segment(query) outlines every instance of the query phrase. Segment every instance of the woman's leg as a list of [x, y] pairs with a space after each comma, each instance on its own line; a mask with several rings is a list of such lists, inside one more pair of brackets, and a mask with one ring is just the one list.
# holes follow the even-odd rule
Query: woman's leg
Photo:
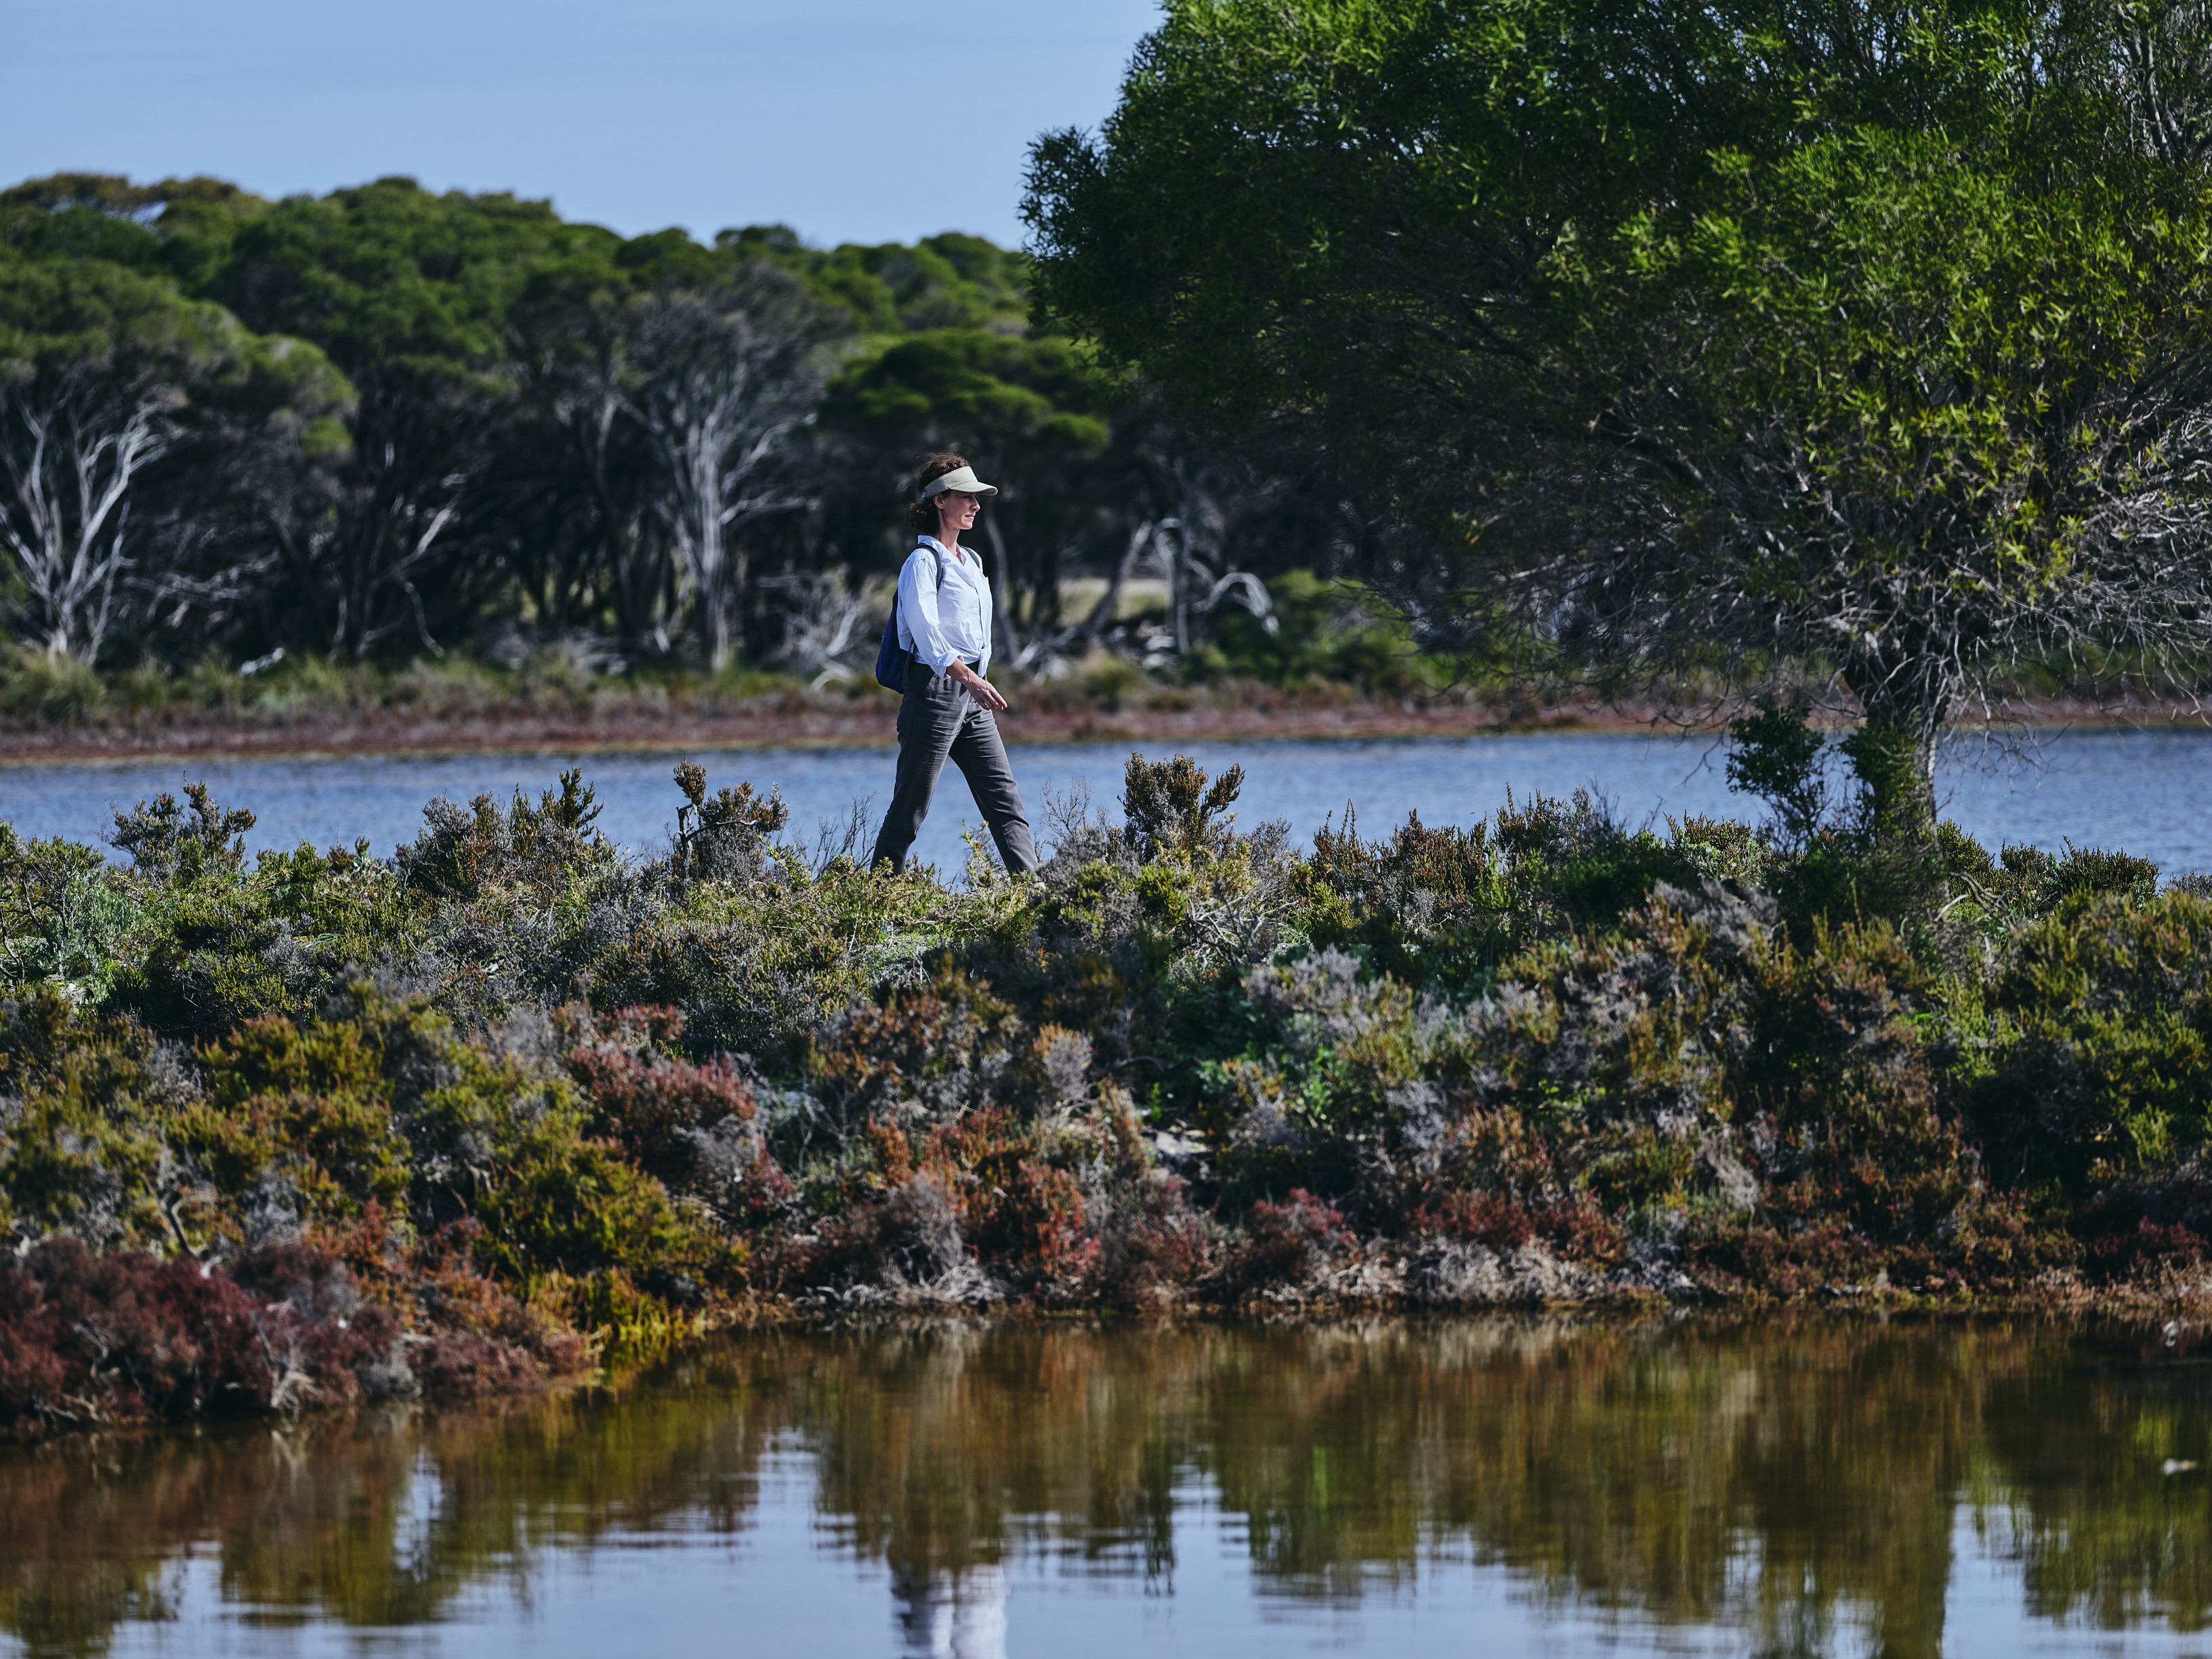
[[976, 706], [963, 719], [949, 753], [962, 772], [990, 828], [1006, 870], [1018, 873], [1036, 871], [1040, 862], [1000, 732], [992, 713]]
[[972, 696], [957, 684], [916, 662], [909, 667], [908, 684], [896, 722], [900, 744], [894, 796], [871, 857], [871, 867], [889, 860], [895, 872], [903, 870], [908, 854], [927, 813], [938, 777], [959, 732], [963, 718], [973, 707]]

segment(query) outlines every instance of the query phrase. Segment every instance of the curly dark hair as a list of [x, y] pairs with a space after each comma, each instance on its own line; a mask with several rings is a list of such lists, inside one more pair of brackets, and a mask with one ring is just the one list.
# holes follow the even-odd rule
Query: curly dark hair
[[[917, 471], [916, 491], [943, 475], [969, 465], [966, 458], [947, 452], [935, 452], [925, 457]], [[939, 528], [936, 498], [922, 499], [918, 498], [907, 507], [906, 527], [917, 535], [935, 535]]]

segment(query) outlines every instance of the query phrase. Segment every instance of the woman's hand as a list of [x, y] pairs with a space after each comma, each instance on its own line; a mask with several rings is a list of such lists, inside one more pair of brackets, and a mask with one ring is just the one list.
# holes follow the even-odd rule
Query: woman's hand
[[951, 678], [968, 689], [986, 710], [1001, 711], [1008, 708], [1006, 698], [986, 679], [964, 662], [956, 660], [948, 670]]

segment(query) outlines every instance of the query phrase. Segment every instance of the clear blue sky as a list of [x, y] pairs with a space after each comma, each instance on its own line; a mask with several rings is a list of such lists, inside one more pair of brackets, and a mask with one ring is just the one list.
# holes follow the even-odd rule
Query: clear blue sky
[[865, 0], [393, 0], [335, 4], [327, 0], [0, 0], [0, 184], [66, 170], [121, 173], [143, 179], [207, 173], [272, 197], [406, 173], [429, 185], [550, 197], [561, 214], [633, 234], [681, 224], [704, 238], [722, 227], [783, 221], [812, 243], [899, 240], [955, 228], [1013, 245], [1025, 145], [1044, 128], [1096, 125], [1110, 111], [1133, 44], [1157, 22], [1158, 0], [960, 0], [945, 6]]

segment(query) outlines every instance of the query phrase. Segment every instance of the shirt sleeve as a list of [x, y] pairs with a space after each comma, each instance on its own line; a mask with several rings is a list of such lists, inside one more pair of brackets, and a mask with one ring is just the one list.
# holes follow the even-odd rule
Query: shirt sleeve
[[940, 618], [936, 562], [940, 556], [931, 547], [918, 545], [902, 568], [897, 588], [902, 631], [914, 655], [941, 676], [959, 656], [947, 638]]

